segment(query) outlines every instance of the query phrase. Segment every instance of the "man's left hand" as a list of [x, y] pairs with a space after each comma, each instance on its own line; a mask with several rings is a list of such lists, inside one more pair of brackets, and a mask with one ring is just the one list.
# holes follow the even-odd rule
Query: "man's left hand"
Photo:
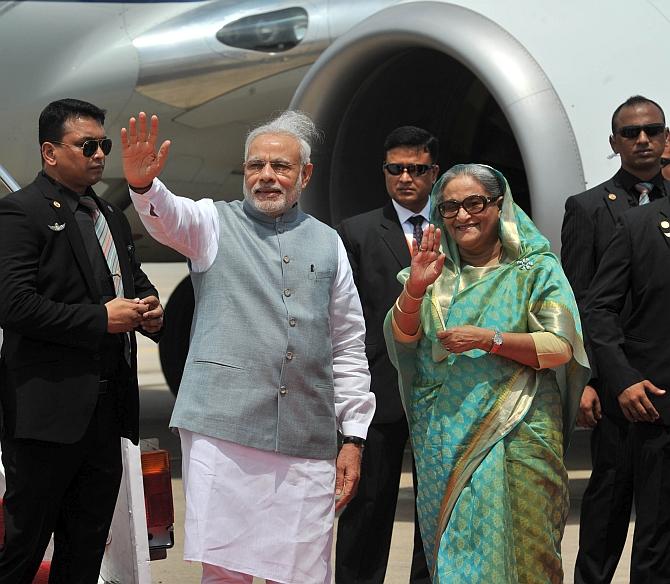
[[360, 474], [360, 470], [362, 454], [362, 447], [349, 443], [343, 445], [337, 458], [336, 465], [336, 476], [335, 493], [336, 497], [335, 512], [341, 509], [356, 495]]
[[143, 314], [143, 319], [141, 325], [140, 325], [145, 332], [150, 333], [156, 333], [163, 327], [163, 318], [164, 310], [157, 297], [152, 295], [142, 299], [140, 302], [149, 306], [149, 310]]

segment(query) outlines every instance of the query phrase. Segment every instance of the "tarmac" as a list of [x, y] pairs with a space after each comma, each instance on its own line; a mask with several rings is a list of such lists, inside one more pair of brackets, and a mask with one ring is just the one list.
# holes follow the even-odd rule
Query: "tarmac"
[[[139, 373], [141, 405], [141, 434], [143, 438], [158, 437], [162, 448], [170, 450], [172, 466], [172, 481], [175, 516], [175, 547], [169, 551], [167, 559], [151, 562], [152, 584], [199, 584], [201, 575], [200, 565], [185, 562], [182, 558], [184, 503], [180, 466], [181, 460], [179, 437], [169, 431], [168, 424], [174, 401], [162, 375], [156, 347], [148, 340], [141, 338], [138, 347], [140, 368]], [[566, 463], [570, 479], [570, 512], [562, 544], [563, 565], [565, 574], [564, 584], [573, 584], [574, 565], [578, 547], [579, 529], [579, 512], [582, 496], [590, 475], [589, 430], [578, 430], [574, 433], [571, 445], [566, 455]], [[412, 474], [407, 456], [402, 476], [387, 571], [385, 584], [408, 584], [413, 538]], [[185, 274], [185, 268], [171, 269], [166, 264], [148, 264], [144, 267], [151, 279], [159, 285], [164, 299]], [[631, 522], [624, 552], [612, 584], [624, 584], [628, 582], [633, 526]], [[253, 584], [258, 584], [264, 581], [256, 579]]]

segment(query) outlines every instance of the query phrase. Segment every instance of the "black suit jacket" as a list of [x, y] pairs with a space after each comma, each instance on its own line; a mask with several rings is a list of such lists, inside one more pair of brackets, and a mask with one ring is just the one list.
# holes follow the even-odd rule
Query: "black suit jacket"
[[[597, 362], [591, 348], [589, 328], [587, 324], [586, 307], [588, 293], [603, 255], [611, 240], [616, 228], [617, 223], [624, 213], [631, 209], [630, 197], [623, 183], [623, 172], [619, 171], [614, 177], [582, 193], [570, 197], [566, 200], [564, 217], [561, 234], [562, 245], [561, 252], [561, 260], [564, 270], [573, 289], [583, 325], [587, 352], [592, 369], [592, 382], [598, 391], [604, 408], [610, 414], [624, 418], [617, 402], [613, 400], [611, 394], [601, 389], [599, 378]], [[666, 193], [670, 193], [670, 182], [665, 181], [664, 188]]]
[[346, 248], [363, 309], [366, 327], [366, 352], [371, 374], [371, 389], [376, 395], [376, 410], [373, 423], [386, 423], [396, 421], [404, 416], [398, 388], [397, 371], [391, 363], [387, 351], [383, 333], [383, 323], [386, 315], [402, 291], [402, 287], [397, 280], [397, 273], [410, 264], [411, 258], [405, 236], [393, 206], [391, 202], [383, 207], [344, 220], [337, 229]]
[[[98, 397], [101, 366], [101, 345], [107, 329], [107, 315], [75, 217], [54, 184], [40, 173], [35, 181], [23, 189], [0, 200], [0, 325], [5, 330], [0, 362], [0, 396], [3, 412], [3, 430], [8, 436], [71, 444], [82, 437], [92, 416]], [[97, 199], [106, 218], [117, 249], [126, 298], [158, 295], [136, 258], [129, 224], [122, 211], [107, 202]], [[129, 367], [124, 364], [118, 382], [121, 434], [138, 443], [139, 401], [136, 370], [136, 336], [131, 332], [131, 362]]]
[[[615, 396], [634, 383], [647, 379], [659, 387], [670, 391], [670, 343], [668, 337], [670, 330], [670, 311], [667, 306], [670, 295], [670, 199], [664, 198], [639, 208], [633, 209], [623, 215], [612, 240], [602, 258], [587, 300], [587, 319], [593, 352], [599, 367], [599, 374], [605, 385]], [[660, 412], [666, 424], [670, 424], [669, 397], [653, 398], [665, 410]], [[626, 316], [622, 312], [628, 295], [630, 295], [630, 310]]]

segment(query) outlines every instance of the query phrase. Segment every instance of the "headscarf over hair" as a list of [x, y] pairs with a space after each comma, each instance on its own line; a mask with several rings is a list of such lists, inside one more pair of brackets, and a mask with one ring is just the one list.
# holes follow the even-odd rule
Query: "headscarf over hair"
[[[452, 167], [440, 177], [434, 186], [430, 195], [431, 223], [440, 226], [442, 232], [440, 250], [446, 257], [442, 273], [429, 291], [432, 302], [431, 318], [423, 320], [425, 333], [434, 341], [434, 355], [437, 361], [448, 356], [436, 336], [436, 331], [444, 329], [445, 316], [459, 283], [462, 269], [458, 247], [443, 225], [443, 219], [436, 208], [443, 199], [443, 191], [449, 179], [453, 180], [461, 176], [469, 176], [481, 184], [477, 176], [472, 174], [472, 170], [482, 170], [489, 173], [495, 180], [503, 197], [498, 230], [498, 234], [503, 250], [502, 263], [509, 264], [506, 269], [511, 269], [523, 261], [530, 261], [533, 254], [551, 254], [549, 242], [537, 229], [525, 212], [514, 202], [508, 182], [502, 173], [492, 167], [481, 164], [460, 164]], [[494, 194], [487, 191], [488, 196]]]

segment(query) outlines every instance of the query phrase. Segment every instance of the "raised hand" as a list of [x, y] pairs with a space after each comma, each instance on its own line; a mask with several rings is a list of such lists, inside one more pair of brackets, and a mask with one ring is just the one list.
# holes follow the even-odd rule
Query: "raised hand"
[[441, 273], [446, 256], [439, 251], [441, 236], [441, 230], [430, 223], [424, 230], [421, 246], [420, 248], [415, 240], [412, 240], [412, 249], [411, 254], [412, 258], [410, 275], [406, 285], [408, 293], [412, 296], [417, 297], [421, 297], [425, 293], [426, 289], [430, 284], [434, 283]]
[[129, 185], [137, 190], [147, 189], [151, 186], [152, 182], [161, 172], [167, 158], [171, 142], [167, 140], [163, 142], [157, 151], [156, 147], [158, 139], [159, 121], [156, 115], [151, 116], [151, 127], [147, 132], [147, 116], [144, 112], [140, 112], [137, 121], [134, 117], [130, 117], [128, 129], [122, 128], [121, 132], [122, 158], [125, 177]]

